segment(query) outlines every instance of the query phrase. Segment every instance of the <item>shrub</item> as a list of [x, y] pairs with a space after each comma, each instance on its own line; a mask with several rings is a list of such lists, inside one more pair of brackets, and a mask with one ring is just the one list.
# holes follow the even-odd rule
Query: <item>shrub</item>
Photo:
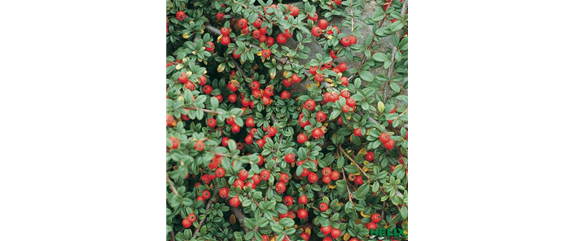
[[[358, 0], [306, 1], [288, 4], [245, 0], [209, 1], [167, 0], [166, 131], [167, 240], [366, 240], [374, 228], [407, 229], [408, 99], [407, 63], [408, 51], [406, 0], [366, 2]], [[389, 42], [391, 47], [378, 48], [379, 42]], [[366, 37], [358, 33], [372, 28]], [[367, 15], [366, 4], [375, 11]], [[333, 20], [341, 20], [338, 27]]]

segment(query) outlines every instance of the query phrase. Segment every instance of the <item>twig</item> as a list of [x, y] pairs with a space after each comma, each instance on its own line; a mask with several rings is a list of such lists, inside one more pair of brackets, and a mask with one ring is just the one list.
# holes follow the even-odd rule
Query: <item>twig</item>
[[[195, 238], [199, 232], [202, 226], [207, 218], [207, 217], [200, 221], [198, 228], [195, 231], [192, 237], [192, 239], [196, 239]], [[206, 213], [209, 208], [210, 208], [212, 204], [214, 199], [210, 199], [210, 200], [206, 206]], [[215, 189], [214, 192], [214, 193], [218, 193], [217, 192], [218, 189]]]
[[170, 186], [172, 191], [175, 195], [179, 196], [179, 194], [175, 188], [172, 182], [167, 173], [166, 174], [166, 178]]
[[350, 1], [350, 5], [351, 11], [350, 9], [351, 19], [351, 32], [354, 32], [354, 16], [353, 7], [354, 9], [353, 4], [353, 0]]
[[341, 152], [350, 160], [351, 160], [354, 165], [362, 172], [369, 181], [370, 183], [370, 179], [367, 175], [362, 169], [356, 162], [353, 158], [348, 155], [340, 145], [338, 147], [340, 151]]
[[222, 112], [210, 110], [209, 109], [205, 109], [197, 107], [192, 106], [190, 107], [185, 107], [187, 108], [195, 110], [199, 110], [207, 113], [219, 114], [223, 114]]
[[346, 174], [345, 173], [344, 168], [342, 168], [342, 172], [343, 176], [344, 179], [346, 184], [345, 183], [348, 192], [349, 200], [354, 206], [354, 204], [352, 200], [352, 194], [348, 186], [348, 182], [346, 178]]
[[[386, 102], [387, 96], [386, 92], [387, 94], [388, 89], [387, 88], [389, 83], [390, 83], [392, 75], [394, 71], [395, 57], [398, 47], [393, 45], [392, 48], [391, 60], [391, 64], [389, 67], [387, 75], [388, 79], [388, 81], [384, 83], [382, 87], [383, 93], [383, 100], [385, 100]], [[401, 11], [401, 15], [402, 19], [404, 19], [408, 2], [408, 0], [405, 0], [402, 7]], [[399, 36], [401, 31], [400, 30], [396, 32], [397, 37]]]
[[229, 59], [230, 59], [234, 62], [236, 69], [240, 72], [244, 79], [246, 78], [250, 78], [248, 76], [240, 66], [236, 59], [234, 57], [230, 56], [229, 55]]

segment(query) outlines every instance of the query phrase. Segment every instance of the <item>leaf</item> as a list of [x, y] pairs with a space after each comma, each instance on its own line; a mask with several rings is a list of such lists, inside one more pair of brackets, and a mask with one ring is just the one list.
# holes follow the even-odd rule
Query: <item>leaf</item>
[[391, 61], [390, 60], [387, 55], [386, 55], [383, 53], [377, 53], [373, 55], [373, 59], [376, 61], [381, 62]]
[[347, 165], [349, 166], [345, 166], [345, 169], [348, 173], [353, 174], [359, 173], [360, 171], [356, 166], [352, 165]]
[[211, 97], [210, 100], [212, 109], [216, 109], [219, 105], [219, 102], [217, 98], [213, 97]]
[[282, 218], [279, 222], [282, 226], [287, 227], [293, 227], [293, 226], [295, 223], [293, 219], [289, 218]]
[[395, 82], [391, 82], [390, 87], [392, 90], [396, 92], [400, 92], [401, 90], [400, 86]]
[[407, 217], [408, 212], [406, 206], [402, 206], [402, 208], [400, 210], [401, 217], [404, 219], [408, 218]]
[[359, 75], [360, 75], [360, 77], [364, 79], [366, 81], [370, 82], [372, 81], [374, 77], [373, 78], [373, 74], [368, 71], [361, 71]]

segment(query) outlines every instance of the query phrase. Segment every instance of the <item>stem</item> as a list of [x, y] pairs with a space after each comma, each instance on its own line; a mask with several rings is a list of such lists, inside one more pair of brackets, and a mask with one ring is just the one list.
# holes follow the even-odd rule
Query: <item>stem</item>
[[356, 162], [356, 161], [347, 154], [341, 146], [338, 146], [339, 149], [343, 154], [344, 155], [350, 160], [351, 160], [354, 165], [363, 173], [370, 183], [370, 179], [367, 175], [362, 169]]
[[[207, 217], [200, 221], [198, 228], [195, 231], [192, 237], [192, 239], [196, 239], [195, 238], [199, 232], [202, 226], [207, 218]], [[206, 210], [208, 210], [211, 206], [213, 202], [214, 199], [211, 199], [206, 206]], [[216, 193], [218, 192], [218, 188], [217, 187], [214, 191], [214, 193]]]
[[197, 107], [191, 106], [192, 107], [187, 107], [187, 108], [195, 110], [199, 110], [207, 113], [219, 114], [223, 114], [222, 112], [210, 110], [209, 109], [205, 109]]
[[166, 174], [166, 178], [170, 186], [172, 191], [175, 195], [179, 196], [179, 194], [175, 188], [172, 182], [167, 173]]
[[350, 1], [350, 6], [351, 10], [350, 8], [351, 20], [351, 32], [354, 32], [354, 19], [353, 4], [353, 0]]
[[346, 187], [348, 192], [349, 200], [353, 205], [354, 207], [354, 204], [352, 200], [352, 194], [348, 186], [348, 182], [346, 178], [346, 175], [343, 167], [342, 170], [343, 177], [346, 183]]
[[[390, 82], [394, 71], [395, 57], [398, 47], [393, 45], [392, 49], [391, 60], [391, 64], [389, 67], [387, 75], [388, 79], [388, 81], [384, 83], [383, 88], [382, 86], [384, 100], [386, 101], [387, 97], [387, 93], [388, 89], [387, 90], [388, 85]], [[401, 15], [402, 19], [404, 19], [408, 2], [408, 0], [405, 0], [402, 7], [401, 11]], [[401, 31], [397, 31], [396, 35], [399, 36]]]

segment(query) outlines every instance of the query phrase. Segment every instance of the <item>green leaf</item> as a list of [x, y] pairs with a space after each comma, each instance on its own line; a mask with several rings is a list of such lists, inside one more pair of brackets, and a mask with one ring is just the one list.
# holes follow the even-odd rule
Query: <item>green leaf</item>
[[287, 227], [293, 227], [293, 226], [295, 223], [293, 219], [289, 218], [282, 218], [279, 222], [282, 226]]
[[373, 59], [376, 61], [381, 62], [391, 61], [390, 60], [386, 54], [382, 53], [377, 53], [373, 55]]
[[400, 210], [401, 217], [404, 219], [408, 218], [407, 217], [408, 212], [406, 206], [402, 206], [402, 208]]
[[211, 97], [210, 100], [212, 109], [216, 109], [219, 105], [219, 102], [217, 98], [213, 97]]
[[359, 75], [360, 75], [360, 77], [364, 79], [366, 81], [371, 82], [373, 79], [374, 78], [372, 73], [368, 71], [361, 71]]
[[347, 165], [349, 166], [345, 166], [345, 169], [348, 173], [353, 174], [360, 172], [360, 171], [356, 166], [352, 165]]
[[391, 82], [390, 87], [392, 90], [396, 92], [400, 92], [401, 90], [400, 86], [395, 82]]

